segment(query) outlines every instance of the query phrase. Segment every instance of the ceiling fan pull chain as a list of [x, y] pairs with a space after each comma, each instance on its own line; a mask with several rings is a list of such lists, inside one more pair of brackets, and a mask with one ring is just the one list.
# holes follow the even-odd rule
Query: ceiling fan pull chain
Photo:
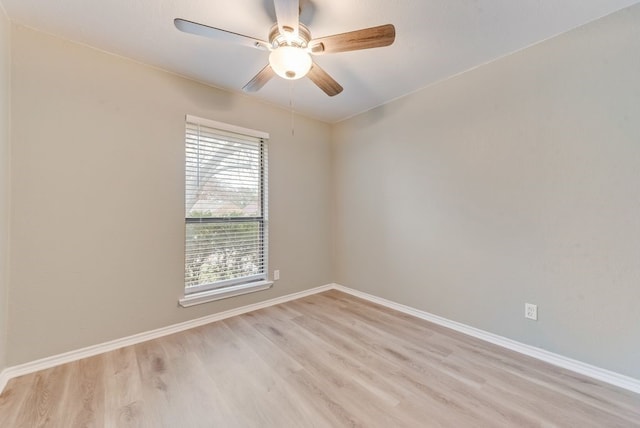
[[291, 135], [293, 136], [295, 135], [294, 130], [294, 115], [293, 98], [294, 92], [293, 88], [294, 84], [294, 81], [290, 81], [290, 89], [289, 104], [291, 115]]

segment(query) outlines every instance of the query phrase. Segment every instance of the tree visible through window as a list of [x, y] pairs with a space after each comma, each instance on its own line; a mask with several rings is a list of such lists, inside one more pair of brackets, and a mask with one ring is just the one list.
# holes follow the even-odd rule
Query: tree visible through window
[[186, 125], [185, 202], [185, 294], [266, 280], [266, 244], [267, 240], [266, 215], [266, 180], [267, 156], [265, 138], [261, 133], [188, 116]]

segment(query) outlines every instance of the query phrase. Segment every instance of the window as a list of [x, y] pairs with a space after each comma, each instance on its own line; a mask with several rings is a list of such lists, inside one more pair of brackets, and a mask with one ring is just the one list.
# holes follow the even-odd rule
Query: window
[[185, 150], [185, 298], [179, 302], [185, 306], [267, 288], [272, 285], [267, 280], [267, 140], [268, 134], [211, 121], [187, 115], [186, 125]]

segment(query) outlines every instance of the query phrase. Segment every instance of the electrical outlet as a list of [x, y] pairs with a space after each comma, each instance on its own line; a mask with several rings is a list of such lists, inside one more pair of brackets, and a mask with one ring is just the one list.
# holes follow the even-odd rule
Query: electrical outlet
[[537, 320], [537, 305], [528, 303], [525, 303], [525, 318], [535, 320]]
[[274, 270], [273, 277], [274, 281], [276, 281], [280, 279], [280, 275], [279, 270]]

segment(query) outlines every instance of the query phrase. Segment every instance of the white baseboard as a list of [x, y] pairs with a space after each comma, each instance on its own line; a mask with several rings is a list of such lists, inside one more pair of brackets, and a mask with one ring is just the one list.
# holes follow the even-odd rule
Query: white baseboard
[[13, 376], [10, 376], [8, 372], [9, 368], [6, 368], [0, 372], [0, 392], [1, 394], [3, 390], [7, 383]]
[[366, 293], [336, 284], [332, 288], [383, 306], [417, 317], [485, 341], [546, 362], [619, 387], [640, 394], [640, 380], [591, 365], [557, 354], [482, 330], [423, 311]]
[[597, 367], [491, 333], [420, 310], [337, 284], [329, 284], [322, 286], [253, 304], [138, 334], [37, 360], [32, 362], [6, 368], [0, 374], [0, 393], [8, 381], [13, 378], [117, 349], [193, 328], [249, 312], [334, 289], [431, 322], [514, 351], [622, 388], [640, 394], [640, 380]]
[[141, 333], [95, 345], [44, 358], [15, 366], [5, 368], [0, 374], [0, 394], [9, 380], [15, 377], [46, 369], [124, 347], [136, 344], [186, 330], [242, 314], [322, 292], [333, 289], [333, 284], [326, 285], [290, 294], [261, 302], [225, 311], [188, 321]]

